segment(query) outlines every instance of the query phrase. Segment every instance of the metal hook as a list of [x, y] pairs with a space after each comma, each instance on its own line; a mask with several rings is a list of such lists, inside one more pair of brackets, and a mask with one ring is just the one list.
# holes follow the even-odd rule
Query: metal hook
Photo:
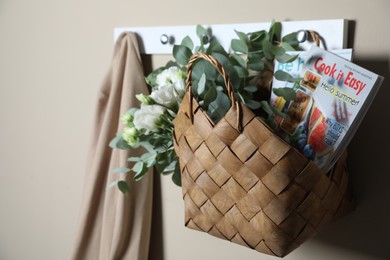
[[320, 42], [321, 38], [317, 32], [309, 30], [298, 30], [296, 36], [298, 42], [302, 43], [306, 41], [314, 43], [318, 46], [320, 45]]
[[161, 34], [160, 41], [163, 45], [164, 45], [168, 43], [169, 42], [169, 38], [167, 34], [163, 34], [162, 36]]
[[170, 45], [174, 44], [175, 40], [173, 36], [169, 36], [166, 34], [162, 34], [160, 38], [160, 42], [164, 45], [168, 44], [172, 44]]
[[296, 37], [298, 42], [302, 43], [306, 41], [308, 37], [308, 32], [305, 30], [300, 30], [298, 31], [297, 32]]

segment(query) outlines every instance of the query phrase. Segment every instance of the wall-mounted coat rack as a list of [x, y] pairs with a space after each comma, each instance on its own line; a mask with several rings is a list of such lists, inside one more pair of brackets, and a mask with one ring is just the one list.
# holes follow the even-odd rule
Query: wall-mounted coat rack
[[[139, 37], [141, 53], [148, 54], [171, 54], [173, 45], [179, 44], [186, 35], [193, 39], [197, 39], [196, 30], [196, 24], [189, 26], [169, 26], [147, 27], [123, 27], [114, 29], [114, 42], [122, 32], [129, 31], [136, 33]], [[346, 47], [347, 39], [347, 29], [348, 24], [346, 20], [342, 19], [336, 19], [334, 20], [321, 20], [299, 21], [290, 21], [282, 22], [282, 35], [301, 30], [309, 30], [314, 31], [319, 34], [326, 43], [326, 49], [341, 49]], [[213, 34], [219, 41], [224, 48], [229, 51], [230, 41], [237, 38], [235, 30], [247, 33], [256, 31], [269, 29], [270, 23], [247, 23], [243, 24], [225, 24], [203, 25], [206, 28], [210, 28]], [[303, 49], [307, 49], [311, 43], [304, 41], [301, 45]]]

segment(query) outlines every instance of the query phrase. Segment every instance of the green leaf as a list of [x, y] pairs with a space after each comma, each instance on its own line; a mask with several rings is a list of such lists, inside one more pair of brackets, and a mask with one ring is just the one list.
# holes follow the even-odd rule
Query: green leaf
[[[229, 76], [229, 77], [234, 89], [237, 90], [240, 86], [240, 82], [242, 80], [238, 77], [238, 73], [237, 72], [234, 68], [230, 62], [229, 58], [227, 56], [217, 53], [213, 53], [213, 55], [223, 67]], [[220, 81], [222, 84], [222, 76], [219, 76]]]
[[257, 86], [253, 85], [247, 85], [249, 86], [245, 86], [244, 89], [246, 91], [252, 93], [256, 92], [258, 90]]
[[141, 173], [143, 170], [145, 165], [143, 161], [140, 161], [136, 162], [132, 168], [132, 172], [133, 171], [137, 174]]
[[270, 105], [267, 101], [263, 100], [261, 101], [260, 101], [262, 109], [269, 115], [273, 115], [274, 113]]
[[139, 145], [143, 147], [149, 152], [154, 151], [154, 147], [153, 146], [150, 142], [150, 136], [142, 136], [140, 137], [145, 137], [145, 139], [140, 142], [139, 141]]
[[236, 33], [241, 41], [243, 41], [246, 45], [249, 41], [249, 38], [247, 34], [239, 31], [235, 30]]
[[124, 181], [118, 181], [117, 185], [120, 191], [127, 197], [128, 197], [130, 191], [130, 187], [128, 183]]
[[114, 138], [110, 141], [109, 145], [111, 148], [115, 148], [124, 150], [128, 150], [131, 149], [131, 148], [123, 138], [122, 133], [118, 133], [115, 138]]
[[173, 66], [178, 66], [178, 63], [174, 61], [171, 60], [167, 62], [165, 66], [160, 67], [152, 71], [145, 79], [146, 83], [153, 88], [154, 87], [156, 86], [156, 81], [157, 75], [161, 73], [164, 70]]
[[248, 69], [256, 71], [263, 71], [265, 67], [264, 61], [263, 61], [260, 59], [250, 59], [247, 64], [248, 68]]
[[159, 153], [157, 156], [155, 167], [160, 174], [162, 174], [166, 167], [170, 164], [172, 159], [173, 159], [171, 154], [171, 157], [168, 152], [162, 152], [164, 153]]
[[296, 51], [296, 50], [293, 46], [286, 42], [282, 42], [282, 47], [287, 51]]
[[144, 162], [146, 167], [148, 168], [152, 167], [155, 163], [156, 161], [157, 153], [153, 152], [149, 153], [146, 153], [141, 156], [141, 160]]
[[167, 165], [166, 165], [164, 169], [161, 173], [164, 175], [168, 175], [172, 173], [173, 172], [175, 168], [177, 163], [178, 163], [177, 161], [173, 161], [171, 162]]
[[210, 87], [206, 93], [204, 97], [204, 101], [208, 104], [212, 102], [216, 99], [218, 94], [216, 88], [214, 87]]
[[231, 46], [232, 50], [236, 52], [241, 53], [247, 54], [248, 52], [248, 48], [247, 44], [243, 41], [239, 39], [233, 39], [231, 42]]
[[280, 41], [281, 29], [281, 23], [279, 22], [272, 21], [269, 32], [270, 37], [270, 41], [274, 42], [275, 41]]
[[246, 100], [245, 103], [249, 108], [255, 110], [260, 108], [261, 107], [261, 103], [257, 101], [253, 100]]
[[287, 54], [285, 49], [276, 45], [271, 45], [270, 48], [270, 50], [275, 57], [276, 60], [281, 63], [286, 63], [291, 62], [297, 58], [299, 56], [297, 55], [293, 55]]
[[238, 65], [244, 68], [246, 67], [246, 64], [244, 59], [239, 55], [235, 53], [234, 53], [230, 56], [230, 60], [233, 65]]
[[180, 45], [174, 45], [173, 50], [173, 55], [177, 62], [182, 65], [186, 65], [188, 62], [192, 54], [192, 51], [188, 47]]
[[122, 133], [118, 133], [111, 141], [110, 140], [109, 147], [113, 148], [117, 148], [117, 145], [120, 140], [124, 141], [123, 140]]
[[105, 187], [108, 189], [113, 188], [111, 187], [117, 186], [118, 181], [116, 180], [112, 181]]
[[137, 181], [141, 180], [148, 171], [148, 168], [146, 167], [144, 167], [141, 172], [135, 174], [134, 176], [134, 180]]
[[282, 87], [284, 88], [274, 88], [273, 91], [275, 95], [283, 97], [286, 101], [290, 101], [295, 99], [296, 95], [296, 93], [292, 88], [286, 87]]
[[300, 79], [297, 79], [292, 76], [288, 73], [282, 70], [277, 70], [274, 74], [275, 79], [279, 80], [280, 81], [285, 81], [293, 83], [294, 82], [298, 81]]
[[197, 25], [196, 30], [197, 36], [200, 38], [202, 38], [203, 35], [207, 35], [208, 34], [208, 30], [202, 26], [201, 25]]
[[185, 36], [187, 37], [184, 37], [181, 43], [181, 45], [186, 47], [191, 50], [194, 48], [194, 44], [192, 40], [189, 36]]
[[155, 168], [159, 174], [163, 174], [162, 173], [164, 169], [164, 164], [158, 163], [156, 163], [155, 166]]
[[287, 115], [287, 114], [280, 111], [275, 107], [271, 106], [273, 107], [271, 107], [273, 111], [275, 114], [280, 116], [285, 119], [290, 120], [290, 116]]
[[250, 38], [250, 51], [258, 51], [263, 49], [263, 43], [267, 37], [268, 35], [266, 31], [263, 30], [261, 31], [251, 33]]
[[198, 84], [197, 85], [197, 93], [200, 97], [202, 95], [205, 90], [206, 84], [206, 75], [203, 73], [199, 80]]
[[137, 182], [138, 181], [147, 173], [149, 169], [146, 164], [146, 163], [142, 161], [138, 161], [133, 167], [132, 169], [135, 173], [134, 178]]
[[276, 45], [271, 45], [270, 47], [270, 51], [276, 56], [284, 55], [285, 54], [285, 50], [283, 48]]
[[207, 48], [207, 52], [205, 53], [209, 54], [216, 53], [220, 53], [224, 55], [227, 55], [227, 53], [225, 49], [223, 48], [215, 37], [212, 37], [212, 39], [210, 41], [209, 47]]
[[236, 94], [235, 92], [237, 100], [242, 103], [245, 103], [245, 99], [243, 95], [239, 92], [237, 92]]
[[261, 71], [263, 70], [265, 65], [264, 64], [264, 55], [260, 53], [253, 53], [249, 55], [248, 56], [247, 65], [248, 69], [254, 70], [257, 71]]
[[165, 67], [161, 67], [151, 72], [145, 79], [146, 83], [151, 86], [154, 87], [156, 84], [156, 79], [157, 75], [165, 69]]
[[233, 67], [230, 61], [228, 56], [218, 53], [213, 53], [214, 58], [224, 67], [225, 71], [233, 70], [232, 69]]
[[252, 43], [257, 42], [262, 42], [263, 38], [264, 37], [265, 37], [266, 32], [263, 30], [259, 31], [253, 32], [250, 34], [250, 40]]
[[271, 44], [267, 41], [264, 41], [263, 46], [263, 51], [264, 55], [267, 59], [272, 60], [274, 59], [274, 55], [271, 51], [270, 46], [271, 48]]
[[269, 128], [276, 129], [277, 124], [275, 122], [275, 116], [273, 115], [271, 115], [267, 117], [269, 118], [264, 121], [271, 127]]
[[140, 161], [140, 158], [138, 157], [130, 157], [126, 160], [129, 162], [136, 162]]
[[181, 175], [179, 163], [177, 163], [174, 171], [172, 176], [172, 180], [176, 185], [180, 187], [182, 183], [181, 182]]
[[249, 72], [248, 71], [247, 69], [240, 66], [234, 66], [234, 68], [236, 71], [239, 78], [244, 78], [248, 77]]
[[213, 66], [207, 61], [202, 59], [202, 60], [197, 61], [193, 68], [192, 75], [192, 79], [195, 81], [200, 80], [201, 76], [204, 74], [205, 74], [207, 80], [212, 81], [214, 81], [217, 77], [217, 72]]
[[134, 116], [135, 112], [139, 110], [139, 108], [135, 107], [133, 107], [129, 109], [126, 113], [127, 113]]
[[296, 32], [292, 32], [292, 33], [286, 35], [282, 38], [282, 42], [284, 43], [288, 43], [290, 45], [295, 49], [299, 46], [299, 43], [297, 39], [297, 34]]
[[210, 103], [209, 108], [209, 112], [208, 110], [211, 119], [216, 123], [224, 116], [230, 107], [231, 103], [229, 98], [224, 92], [218, 91], [217, 99]]
[[288, 63], [293, 61], [300, 55], [296, 54], [298, 55], [292, 55], [285, 53], [286, 54], [275, 56], [275, 58], [276, 60], [281, 63]]
[[113, 171], [113, 173], [126, 173], [130, 171], [130, 169], [126, 167], [117, 167], [119, 168], [115, 168]]

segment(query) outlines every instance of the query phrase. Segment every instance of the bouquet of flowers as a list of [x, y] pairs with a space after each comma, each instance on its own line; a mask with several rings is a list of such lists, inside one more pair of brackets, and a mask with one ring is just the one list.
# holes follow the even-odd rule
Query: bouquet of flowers
[[[198, 25], [196, 29], [199, 40], [199, 45], [195, 46], [193, 40], [187, 36], [182, 41], [180, 45], [174, 45], [173, 50], [174, 61], [169, 61], [166, 65], [151, 72], [146, 78], [146, 82], [150, 89], [150, 95], [135, 95], [140, 102], [140, 106], [131, 108], [122, 117], [123, 129], [110, 143], [111, 148], [126, 149], [133, 149], [141, 146], [146, 150], [141, 157], [131, 157], [127, 160], [132, 167], [123, 167], [114, 169], [115, 172], [134, 172], [134, 180], [140, 180], [153, 166], [161, 175], [171, 175], [174, 183], [180, 186], [181, 182], [180, 166], [173, 145], [173, 121], [178, 110], [185, 92], [186, 66], [192, 54], [198, 52], [202, 52], [213, 55], [229, 74], [237, 99], [246, 105], [265, 120], [272, 129], [275, 116], [287, 116], [269, 105], [270, 83], [273, 75], [274, 65], [274, 60], [284, 63], [294, 60], [296, 56], [291, 56], [286, 52], [298, 50], [299, 44], [294, 33], [281, 37], [281, 23], [272, 22], [269, 31], [262, 30], [250, 33], [236, 32], [238, 38], [231, 41], [231, 51], [227, 52], [219, 43], [210, 30]], [[218, 122], [230, 107], [230, 101], [223, 87], [223, 79], [207, 61], [199, 61], [194, 67], [192, 73], [192, 91], [199, 103], [214, 122]], [[295, 99], [295, 92], [289, 88], [279, 89], [277, 95], [282, 96], [287, 100]], [[127, 182], [121, 180], [114, 183], [126, 195], [129, 191], [129, 186]], [[275, 75], [279, 80], [297, 80], [279, 70]]]

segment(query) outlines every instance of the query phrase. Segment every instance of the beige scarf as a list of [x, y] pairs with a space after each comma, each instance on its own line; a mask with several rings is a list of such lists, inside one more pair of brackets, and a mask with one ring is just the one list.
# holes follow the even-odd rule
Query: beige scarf
[[[147, 94], [147, 87], [144, 80], [144, 72], [136, 36], [132, 33], [123, 33], [116, 42], [112, 64], [104, 80], [99, 96], [93, 130], [82, 204], [80, 224], [72, 259], [79, 260], [99, 260], [118, 259], [147, 260], [148, 256], [152, 216], [153, 176], [150, 171], [140, 182], [132, 183], [132, 174], [125, 175], [112, 173], [113, 168], [126, 166], [126, 159], [130, 156], [139, 156], [142, 151], [138, 150], [131, 151], [113, 150], [108, 146], [110, 141], [122, 127], [120, 120], [121, 115], [131, 107], [139, 105], [134, 95], [141, 93]], [[124, 179], [125, 177], [131, 184], [131, 190], [127, 199], [116, 187], [107, 189], [107, 184], [116, 179]]]

